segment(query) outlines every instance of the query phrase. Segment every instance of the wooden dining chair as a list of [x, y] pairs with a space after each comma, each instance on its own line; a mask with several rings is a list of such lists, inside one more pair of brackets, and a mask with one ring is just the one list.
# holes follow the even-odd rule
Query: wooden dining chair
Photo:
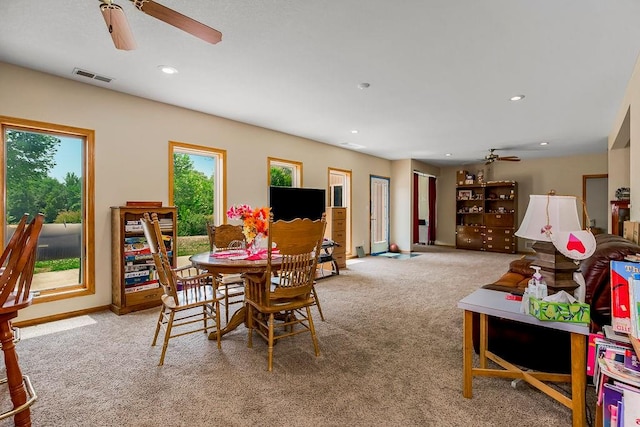
[[[168, 345], [170, 339], [189, 334], [202, 331], [206, 334], [208, 330], [215, 329], [217, 338], [218, 348], [221, 348], [219, 302], [222, 295], [218, 293], [212, 284], [214, 279], [210, 273], [197, 271], [194, 267], [190, 266], [179, 268], [173, 268], [169, 260], [162, 236], [157, 214], [151, 214], [145, 213], [141, 219], [144, 233], [153, 257], [158, 280], [163, 289], [161, 310], [156, 325], [152, 346], [156, 345], [160, 330], [164, 329], [164, 338], [159, 365], [163, 365]], [[216, 326], [209, 326], [210, 319]]]
[[[242, 231], [244, 226], [240, 225], [223, 224], [218, 226], [211, 226], [209, 234], [212, 249], [223, 251], [222, 250], [238, 249], [246, 247], [244, 233]], [[224, 307], [225, 313], [225, 323], [229, 322], [229, 305], [244, 303], [244, 280], [241, 274], [219, 274], [216, 278], [217, 290], [222, 293], [224, 297], [221, 303]]]
[[18, 362], [18, 357], [15, 349], [14, 336], [11, 322], [13, 318], [17, 317], [19, 310], [31, 305], [32, 297], [30, 290], [37, 253], [38, 240], [44, 221], [43, 214], [39, 214], [25, 227], [27, 217], [25, 215], [21, 221], [0, 258], [3, 262], [0, 277], [0, 342], [4, 356], [6, 376], [0, 383], [7, 383], [13, 408], [0, 414], [0, 420], [13, 416], [15, 426], [31, 426], [30, 407], [37, 398], [36, 394], [27, 375], [23, 375]]
[[[252, 339], [254, 330], [268, 342], [268, 372], [273, 370], [273, 347], [276, 340], [306, 332], [310, 332], [316, 356], [319, 356], [319, 348], [310, 308], [314, 303], [312, 292], [318, 258], [321, 248], [326, 223], [324, 214], [320, 220], [313, 221], [309, 219], [295, 219], [291, 221], [276, 221], [270, 220], [269, 229], [267, 269], [263, 277], [246, 276], [246, 290], [245, 299], [247, 306], [248, 347], [252, 347]], [[271, 276], [278, 276], [277, 286], [271, 282]], [[283, 330], [276, 336], [275, 329]], [[276, 324], [276, 316], [282, 320]], [[277, 253], [272, 249], [275, 242]]]

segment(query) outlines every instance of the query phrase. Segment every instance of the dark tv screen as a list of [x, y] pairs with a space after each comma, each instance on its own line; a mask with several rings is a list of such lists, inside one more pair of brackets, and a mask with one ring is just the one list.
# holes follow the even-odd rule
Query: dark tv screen
[[269, 194], [269, 203], [274, 220], [291, 220], [297, 218], [308, 218], [314, 220], [320, 219], [325, 211], [325, 189], [283, 187], [271, 186]]

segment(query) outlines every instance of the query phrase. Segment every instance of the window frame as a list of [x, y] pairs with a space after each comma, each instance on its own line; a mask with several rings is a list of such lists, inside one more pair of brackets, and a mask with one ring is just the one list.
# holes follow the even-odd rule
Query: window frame
[[214, 179], [214, 191], [219, 192], [222, 196], [214, 199], [213, 213], [214, 221], [214, 225], [223, 224], [227, 222], [226, 214], [227, 198], [227, 174], [226, 161], [227, 154], [226, 150], [205, 146], [175, 141], [169, 141], [168, 148], [168, 174], [169, 178], [168, 185], [168, 198], [170, 206], [174, 206], [174, 153], [191, 154], [204, 156], [209, 155], [216, 158], [216, 177], [221, 179]]
[[[4, 116], [0, 116], [0, 157], [2, 168], [0, 175], [0, 191], [6, 195], [6, 142], [5, 137], [7, 129], [38, 133], [46, 133], [51, 135], [68, 136], [79, 138], [83, 140], [82, 174], [82, 186], [84, 190], [82, 196], [82, 237], [80, 279], [78, 284], [40, 291], [33, 299], [34, 304], [84, 296], [95, 294], [95, 156], [95, 130]], [[4, 250], [6, 215], [6, 196], [1, 200], [0, 219], [0, 244]]]
[[292, 188], [303, 188], [303, 164], [302, 162], [284, 159], [273, 157], [267, 157], [267, 187], [271, 186], [271, 175], [270, 171], [272, 166], [276, 167], [289, 168], [293, 169], [292, 180]]

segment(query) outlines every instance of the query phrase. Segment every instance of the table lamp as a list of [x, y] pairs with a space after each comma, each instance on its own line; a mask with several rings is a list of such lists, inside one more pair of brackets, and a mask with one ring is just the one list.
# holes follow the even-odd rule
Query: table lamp
[[541, 266], [541, 273], [547, 285], [550, 294], [563, 290], [571, 294], [579, 286], [573, 279], [573, 273], [580, 267], [576, 261], [589, 257], [595, 251], [595, 240], [589, 230], [582, 230], [579, 220], [575, 196], [559, 196], [552, 190], [546, 195], [530, 195], [530, 201], [521, 224], [515, 235], [519, 237], [536, 241], [532, 247], [536, 253], [536, 257], [531, 265]]

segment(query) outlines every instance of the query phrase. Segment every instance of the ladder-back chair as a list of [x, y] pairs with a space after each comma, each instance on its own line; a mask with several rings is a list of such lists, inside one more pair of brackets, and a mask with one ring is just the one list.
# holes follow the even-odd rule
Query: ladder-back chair
[[[160, 330], [164, 328], [164, 338], [159, 365], [163, 365], [168, 344], [170, 339], [189, 334], [202, 331], [206, 334], [209, 329], [216, 328], [218, 348], [221, 348], [220, 329], [219, 303], [221, 296], [212, 285], [213, 281], [212, 274], [205, 272], [197, 272], [193, 267], [173, 268], [169, 260], [156, 213], [149, 214], [145, 213], [141, 219], [144, 233], [153, 257], [159, 282], [163, 289], [162, 304], [154, 335], [152, 346], [156, 345]], [[209, 320], [213, 321], [215, 326], [209, 326]]]
[[[252, 347], [253, 330], [257, 331], [268, 343], [268, 371], [273, 369], [273, 345], [276, 340], [305, 332], [310, 332], [316, 356], [320, 353], [310, 308], [315, 302], [311, 294], [316, 272], [317, 262], [322, 243], [326, 223], [324, 213], [320, 220], [313, 221], [309, 219], [295, 219], [291, 221], [270, 221], [269, 228], [267, 269], [264, 276], [256, 278], [247, 274], [247, 287], [245, 296], [248, 312], [248, 346]], [[273, 284], [270, 278], [274, 275], [278, 277], [278, 284]], [[281, 333], [275, 335], [275, 328], [282, 329]], [[276, 315], [283, 320], [276, 325]], [[274, 243], [278, 251], [273, 249]]]
[[[208, 226], [210, 242], [212, 249], [223, 251], [223, 250], [238, 249], [246, 247], [242, 225], [223, 224], [218, 226]], [[216, 278], [217, 290], [225, 296], [221, 302], [225, 309], [225, 323], [229, 322], [229, 305], [244, 303], [244, 280], [241, 274], [218, 274]]]

